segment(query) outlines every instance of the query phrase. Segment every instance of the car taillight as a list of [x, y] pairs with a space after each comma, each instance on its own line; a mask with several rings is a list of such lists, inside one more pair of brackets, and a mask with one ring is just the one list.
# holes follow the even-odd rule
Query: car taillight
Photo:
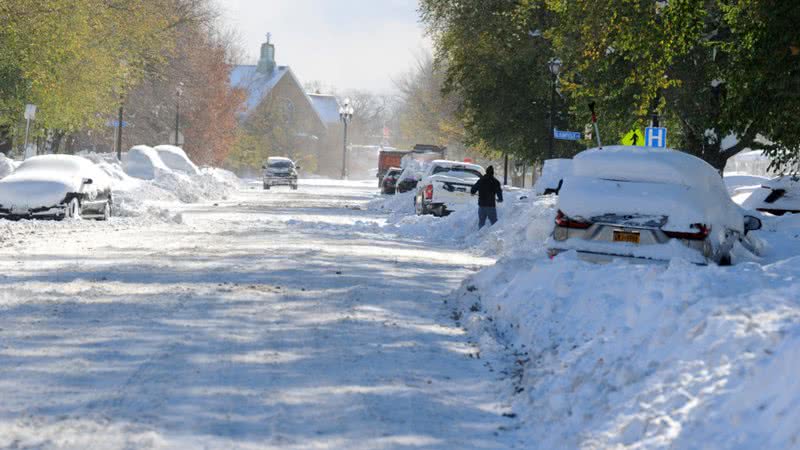
[[432, 199], [433, 193], [433, 186], [431, 185], [427, 185], [429, 186], [426, 186], [424, 193], [426, 199], [428, 200]]
[[587, 229], [593, 226], [591, 222], [580, 221], [572, 219], [566, 216], [563, 212], [559, 210], [555, 219], [555, 223], [559, 226], [567, 228], [580, 229]]
[[706, 239], [709, 235], [711, 231], [711, 227], [703, 224], [694, 224], [690, 227], [699, 230], [696, 232], [679, 232], [663, 231], [668, 237], [676, 239], [697, 240], [702, 240]]

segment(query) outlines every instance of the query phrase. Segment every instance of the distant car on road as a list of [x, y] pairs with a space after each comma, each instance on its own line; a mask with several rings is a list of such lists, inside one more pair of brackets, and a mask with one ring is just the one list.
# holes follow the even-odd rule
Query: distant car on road
[[280, 157], [270, 157], [263, 166], [264, 171], [263, 178], [263, 186], [265, 190], [269, 190], [272, 186], [290, 186], [292, 190], [298, 189], [298, 175], [297, 171], [300, 167], [295, 165], [292, 159]]
[[784, 176], [763, 182], [760, 188], [757, 189], [744, 201], [743, 206], [748, 209], [756, 210], [779, 216], [787, 214], [795, 214], [800, 213], [800, 177], [796, 176]]
[[415, 198], [415, 207], [417, 215], [430, 214], [438, 216], [444, 216], [454, 211], [462, 205], [470, 201], [472, 196], [470, 190], [483, 174], [484, 170], [481, 166], [473, 164], [454, 161], [436, 160], [429, 165], [418, 186]]
[[110, 181], [105, 173], [92, 162], [82, 157], [70, 155], [43, 155], [27, 159], [10, 175], [0, 180], [0, 218], [11, 219], [43, 219], [86, 218], [106, 220], [111, 217], [112, 198]]
[[679, 257], [701, 264], [712, 262], [726, 265], [731, 263], [733, 246], [738, 242], [755, 254], [758, 247], [748, 233], [761, 228], [761, 220], [748, 214], [732, 201], [718, 172], [700, 158], [675, 150], [623, 147], [608, 147], [584, 151], [574, 158], [572, 175], [566, 177], [559, 193], [558, 208], [549, 251], [551, 256], [574, 249], [582, 259], [603, 263], [619, 257], [664, 260]]
[[385, 174], [382, 180], [381, 185], [381, 191], [383, 194], [387, 194], [391, 195], [395, 194], [397, 188], [397, 184], [399, 177], [402, 172], [402, 169], [395, 167], [391, 167]]

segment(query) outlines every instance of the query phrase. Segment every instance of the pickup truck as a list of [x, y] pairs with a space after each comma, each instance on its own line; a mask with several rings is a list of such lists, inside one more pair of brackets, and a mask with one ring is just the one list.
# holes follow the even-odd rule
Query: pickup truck
[[454, 211], [465, 203], [471, 201], [471, 188], [484, 173], [484, 169], [478, 165], [454, 161], [436, 160], [429, 165], [417, 187], [417, 192], [415, 196], [415, 210], [418, 215], [431, 214], [438, 216], [445, 216]]

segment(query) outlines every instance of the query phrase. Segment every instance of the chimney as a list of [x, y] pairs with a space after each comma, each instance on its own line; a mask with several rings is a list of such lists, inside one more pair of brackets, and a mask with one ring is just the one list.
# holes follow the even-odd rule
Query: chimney
[[257, 68], [257, 72], [266, 75], [271, 75], [274, 71], [276, 67], [275, 56], [275, 46], [271, 42], [271, 33], [267, 33], [267, 42], [261, 46], [261, 56]]

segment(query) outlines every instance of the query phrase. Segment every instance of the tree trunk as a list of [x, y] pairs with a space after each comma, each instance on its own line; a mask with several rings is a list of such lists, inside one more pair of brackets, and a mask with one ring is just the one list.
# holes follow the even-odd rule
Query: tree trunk
[[61, 131], [55, 131], [53, 134], [51, 146], [51, 154], [58, 154], [65, 132]]

